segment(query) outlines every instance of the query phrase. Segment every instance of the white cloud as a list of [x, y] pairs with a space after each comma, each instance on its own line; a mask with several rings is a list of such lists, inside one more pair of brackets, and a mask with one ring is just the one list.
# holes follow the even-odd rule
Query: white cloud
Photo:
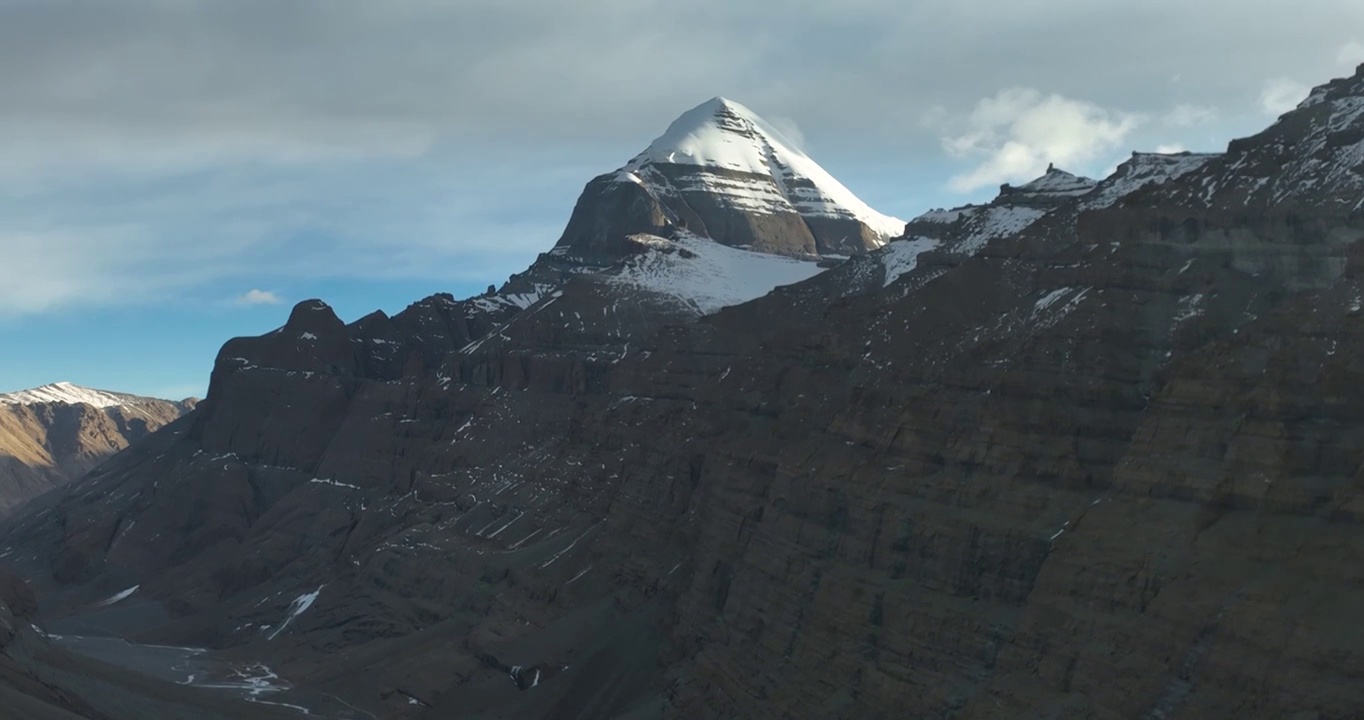
[[1177, 127], [1190, 127], [1207, 124], [1216, 120], [1218, 114], [1215, 108], [1188, 104], [1178, 105], [1162, 117], [1162, 122], [1166, 125]]
[[979, 101], [965, 122], [966, 131], [943, 137], [943, 146], [952, 156], [979, 162], [973, 170], [953, 177], [949, 185], [954, 191], [965, 192], [998, 183], [1029, 180], [1041, 174], [1049, 163], [1078, 171], [1121, 144], [1128, 134], [1143, 122], [1140, 116], [1053, 94], [1045, 95], [1034, 89], [1012, 88]]
[[923, 112], [919, 118], [919, 124], [920, 128], [930, 131], [940, 131], [946, 128], [950, 122], [951, 116], [947, 109], [940, 105], [933, 105]]
[[1343, 45], [1339, 50], [1337, 54], [1337, 64], [1346, 68], [1352, 68], [1364, 62], [1364, 44], [1357, 40], [1353, 40]]
[[[766, 115], [860, 193], [889, 197], [882, 209], [907, 215], [950, 200], [934, 168], [944, 135], [971, 168], [953, 187], [1027, 178], [1052, 161], [1094, 171], [1121, 154], [1102, 148], [1179, 141], [1193, 145], [1247, 126], [1263, 78], [1281, 76], [1326, 81], [1357, 47], [1364, 9], [1359, 0], [1319, 0], [1309, 13], [1289, 3], [1242, 13], [1231, 0], [1182, 4], [1173, 23], [1169, 4], [1097, 0], [1049, 0], [1048, 11], [1004, 0], [849, 0], [855, 5], [799, 3], [773, 14], [771, 0], [584, 0], [579, 3], [404, 0], [310, 3], [123, 0], [117, 3], [0, 2], [0, 269], [0, 319], [98, 305], [178, 301], [229, 302], [244, 286], [297, 287], [323, 277], [499, 282], [554, 243], [584, 182], [630, 158], [687, 106], [723, 91]], [[996, 117], [969, 118], [976, 101], [1010, 85], [1039, 85], [1058, 92]], [[864, 185], [840, 167], [839, 151], [879, 162]], [[1162, 131], [1207, 119], [1199, 106], [1220, 108], [1199, 136]], [[1119, 106], [1150, 118], [1150, 137], [1127, 132], [1137, 116], [1101, 109]], [[926, 189], [922, 198], [907, 190], [906, 177]]]
[[[130, 232], [125, 228], [111, 225], [92, 231], [85, 228], [60, 229], [23, 227], [12, 230], [0, 227], [0, 293], [0, 320], [86, 304], [116, 304], [145, 299], [148, 285], [138, 271], [152, 262], [156, 243]], [[168, 286], [182, 286], [182, 279], [168, 282]]]
[[1185, 146], [1178, 144], [1164, 144], [1157, 147], [1156, 152], [1162, 154], [1173, 154], [1188, 151]]
[[764, 118], [771, 125], [786, 139], [790, 141], [795, 147], [803, 152], [808, 152], [805, 136], [796, 121], [788, 117], [782, 116], [773, 116]]
[[[1364, 5], [1355, 0], [1313, 0], [1311, 12], [1287, 3], [1236, 14], [1233, 0], [1183, 3], [1173, 21], [1171, 3], [1132, 3], [1121, 0], [1049, 0], [1046, 13], [1010, 0], [925, 0], [908, 9], [899, 0], [850, 0], [849, 4], [796, 3], [775, 14], [769, 0], [584, 0], [574, 3], [534, 0], [519, 3], [339, 0], [311, 3], [122, 0], [116, 4], [0, 2], [0, 172], [14, 167], [6, 151], [19, 154], [25, 168], [46, 168], [51, 154], [67, 163], [98, 162], [133, 166], [345, 156], [404, 157], [453, 138], [614, 139], [667, 120], [691, 103], [722, 90], [761, 111], [798, 117], [807, 137], [818, 142], [821, 131], [854, 126], [895, 137], [897, 121], [937, 102], [956, 108], [1002, 86], [1043, 82], [1069, 96], [1149, 111], [1168, 103], [1172, 83], [1187, 97], [1226, 109], [1257, 89], [1259, 79], [1276, 74], [1315, 79], [1364, 20]], [[195, 36], [192, 48], [176, 39]]]
[[235, 304], [243, 306], [272, 305], [281, 305], [283, 301], [275, 292], [257, 289], [253, 289], [235, 298]]
[[1260, 108], [1267, 115], [1278, 116], [1290, 111], [1306, 98], [1311, 89], [1303, 83], [1285, 77], [1279, 77], [1268, 80], [1264, 84], [1259, 99]]

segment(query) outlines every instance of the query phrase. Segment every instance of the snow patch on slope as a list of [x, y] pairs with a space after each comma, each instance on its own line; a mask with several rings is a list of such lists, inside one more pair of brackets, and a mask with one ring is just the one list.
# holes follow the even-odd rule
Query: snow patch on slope
[[136, 585], [118, 593], [97, 604], [96, 607], [107, 607], [118, 603], [130, 597], [140, 589], [140, 585]]
[[658, 237], [636, 236], [636, 241], [654, 248], [630, 258], [620, 272], [609, 279], [610, 283], [640, 288], [672, 296], [703, 315], [713, 313], [724, 307], [741, 304], [765, 295], [777, 287], [803, 281], [824, 270], [816, 263], [732, 248], [691, 234], [683, 234], [671, 241]]
[[912, 239], [896, 240], [886, 245], [877, 252], [885, 268], [883, 287], [889, 286], [905, 274], [911, 272], [917, 265], [917, 259], [920, 254], [939, 246], [938, 241], [928, 238], [917, 237]]
[[486, 312], [492, 312], [504, 309], [513, 308], [524, 310], [538, 302], [549, 293], [555, 290], [557, 286], [548, 284], [536, 283], [533, 290], [519, 293], [515, 292], [498, 293], [488, 296], [471, 297], [468, 302], [471, 308]]
[[333, 479], [323, 478], [314, 478], [309, 480], [309, 483], [314, 484], [322, 484], [349, 489], [353, 489], [357, 490], [361, 489], [360, 487], [352, 484], [340, 482]]
[[1087, 198], [1083, 205], [1087, 210], [1111, 206], [1122, 198], [1150, 184], [1168, 182], [1198, 169], [1221, 154], [1213, 153], [1185, 153], [1171, 154], [1149, 153], [1136, 153], [1100, 184], [1098, 192], [1091, 198]]
[[288, 627], [291, 622], [310, 608], [320, 595], [323, 585], [313, 592], [300, 595], [292, 601], [288, 610], [289, 614], [280, 626], [269, 635], [267, 639], [272, 640]]
[[1299, 211], [1318, 208], [1333, 212], [1355, 212], [1364, 206], [1364, 88], [1364, 69], [1350, 77], [1333, 80], [1316, 88], [1297, 108], [1281, 116], [1278, 121], [1261, 133], [1231, 142], [1224, 162], [1211, 166], [1189, 185], [1183, 199], [1207, 207], [1217, 202], [1264, 207], [1290, 203], [1302, 206]]
[[1048, 213], [1051, 209], [1027, 206], [999, 205], [989, 207], [971, 218], [970, 234], [955, 246], [955, 250], [966, 255], [975, 255], [992, 240], [1015, 234], [1026, 228]]

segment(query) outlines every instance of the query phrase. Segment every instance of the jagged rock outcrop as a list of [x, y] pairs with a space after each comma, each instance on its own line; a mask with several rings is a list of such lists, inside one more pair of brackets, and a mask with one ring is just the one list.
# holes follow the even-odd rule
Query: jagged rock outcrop
[[1015, 205], [1033, 205], [1045, 207], [1052, 207], [1067, 200], [1092, 192], [1098, 184], [1097, 181], [1061, 170], [1049, 165], [1044, 175], [1022, 186], [1002, 185], [999, 194], [1000, 201]]
[[59, 496], [44, 497], [0, 529], [14, 566], [42, 589], [45, 610], [95, 623], [108, 616], [91, 607], [127, 587], [141, 588], [118, 607], [169, 617], [134, 630], [136, 637], [227, 646], [272, 660], [294, 683], [387, 718], [511, 717], [1346, 718], [1364, 704], [1364, 640], [1348, 630], [1364, 598], [1360, 421], [1364, 400], [1364, 285], [1359, 270], [1364, 229], [1364, 68], [1327, 86], [1260, 136], [1234, 142], [1224, 156], [1139, 155], [1085, 192], [1007, 193], [988, 205], [931, 213], [908, 224], [903, 239], [751, 301], [653, 326], [640, 287], [656, 262], [689, 261], [691, 238], [630, 239], [651, 249], [588, 271], [518, 278], [524, 309], [505, 291], [465, 301], [429, 300], [397, 316], [344, 326], [321, 304], [303, 303], [279, 332], [225, 346], [207, 399], [189, 427], [156, 434]]
[[0, 516], [31, 498], [76, 479], [107, 458], [193, 409], [197, 401], [190, 399], [177, 402], [94, 390], [65, 383], [58, 383], [26, 391], [0, 395]]

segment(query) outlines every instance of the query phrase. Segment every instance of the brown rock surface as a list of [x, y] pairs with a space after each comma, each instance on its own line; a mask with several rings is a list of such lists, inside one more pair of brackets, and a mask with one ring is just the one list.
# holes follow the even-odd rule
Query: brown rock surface
[[192, 410], [196, 402], [192, 399], [178, 402], [119, 395], [122, 404], [99, 406], [76, 402], [0, 402], [0, 516], [31, 498], [76, 479], [109, 457]]

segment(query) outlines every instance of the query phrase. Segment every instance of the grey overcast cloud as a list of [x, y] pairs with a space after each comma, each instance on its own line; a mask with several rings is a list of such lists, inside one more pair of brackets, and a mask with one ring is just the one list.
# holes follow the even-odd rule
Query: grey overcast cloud
[[1052, 162], [1080, 173], [1103, 174], [1131, 150], [1221, 149], [1231, 137], [1256, 131], [1320, 84], [1364, 61], [1364, 4], [1354, 0], [1310, 0], [1295, 3], [960, 0], [802, 2], [599, 0], [581, 2], [178, 0], [99, 2], [0, 0], [0, 245], [6, 258], [0, 320], [10, 322], [78, 309], [166, 301], [247, 307], [295, 300], [305, 292], [348, 293], [327, 283], [357, 278], [420, 281], [462, 292], [499, 282], [552, 244], [584, 182], [630, 158], [681, 112], [716, 94], [736, 98], [784, 129], [832, 173], [879, 210], [906, 218], [933, 207], [989, 198], [998, 183], [1026, 180]]

